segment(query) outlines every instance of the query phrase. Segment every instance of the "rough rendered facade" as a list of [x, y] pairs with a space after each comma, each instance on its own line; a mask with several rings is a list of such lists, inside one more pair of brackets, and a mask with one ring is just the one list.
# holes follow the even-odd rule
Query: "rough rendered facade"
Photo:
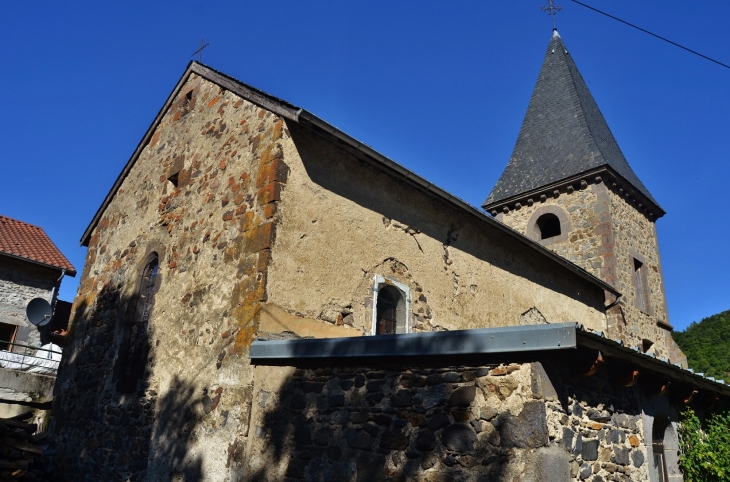
[[[682, 481], [676, 462], [676, 411], [695, 397], [708, 408], [730, 390], [660, 359], [682, 356], [661, 337], [669, 333], [654, 220], [658, 211], [646, 212], [639, 204], [651, 198], [640, 189], [626, 199], [612, 180], [628, 174], [621, 163], [556, 187], [554, 178], [518, 194], [510, 182], [500, 183], [489, 200], [500, 220], [474, 209], [306, 111], [201, 65], [191, 63], [107, 196], [82, 239], [88, 253], [69, 328], [69, 338], [56, 385], [51, 428], [56, 444], [55, 474], [73, 481], [414, 480], [428, 481], [655, 480], [659, 445], [672, 481]], [[255, 351], [263, 347], [277, 353], [267, 361]], [[463, 351], [480, 335], [479, 350]], [[548, 346], [541, 333], [555, 333]]]
[[[253, 338], [284, 332], [305, 336], [361, 336], [373, 333], [373, 286], [377, 276], [408, 291], [408, 332], [519, 324], [522, 313], [537, 313], [537, 323], [578, 321], [599, 331], [605, 327], [604, 290], [596, 280], [563, 266], [526, 241], [518, 241], [491, 221], [460, 210], [369, 163], [343, 146], [336, 146], [316, 131], [259, 106], [190, 70], [141, 147], [135, 161], [105, 206], [87, 240], [89, 251], [72, 315], [70, 340], [59, 376], [53, 427], [59, 446], [75, 452], [58, 456], [59, 472], [82, 474], [89, 480], [125, 480], [129, 478], [156, 480], [173, 475], [211, 480], [244, 480], [246, 461], [240, 456], [251, 435], [250, 419], [254, 373], [246, 355]], [[140, 347], [149, 358], [131, 388], [125, 384], [125, 365], [134, 364], [134, 347]], [[144, 296], [155, 298], [143, 326], [138, 324], [139, 307]], [[151, 260], [158, 264], [152, 295], [143, 293]]]

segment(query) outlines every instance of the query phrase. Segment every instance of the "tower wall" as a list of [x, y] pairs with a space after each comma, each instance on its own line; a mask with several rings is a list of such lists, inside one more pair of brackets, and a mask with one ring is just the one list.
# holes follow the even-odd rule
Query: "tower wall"
[[[645, 350], [645, 339], [653, 343], [650, 349], [658, 357], [672, 358], [672, 362], [681, 362], [669, 335], [670, 326], [668, 320], [664, 287], [655, 223], [650, 220], [620, 194], [606, 187], [603, 182], [569, 192], [563, 188], [558, 195], [497, 215], [497, 219], [531, 238], [613, 286], [623, 294], [620, 303], [608, 310], [608, 337], [622, 339], [626, 345]], [[564, 216], [561, 235], [542, 240], [535, 228], [536, 221], [543, 214], [548, 212]], [[644, 289], [648, 288], [647, 301], [641, 309], [636, 297], [642, 292], [636, 287], [635, 258], [643, 265], [645, 280]]]

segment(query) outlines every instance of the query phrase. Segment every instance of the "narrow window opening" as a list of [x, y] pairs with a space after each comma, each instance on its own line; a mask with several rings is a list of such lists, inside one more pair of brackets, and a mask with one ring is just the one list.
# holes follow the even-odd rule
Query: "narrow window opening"
[[401, 333], [407, 333], [407, 296], [404, 291], [389, 283], [381, 283], [377, 285], [376, 294], [376, 303], [374, 315], [375, 334], [382, 335]]
[[145, 370], [149, 351], [148, 334], [148, 325], [154, 304], [154, 300], [158, 285], [159, 264], [157, 256], [154, 256], [146, 266], [143, 272], [136, 303], [131, 321], [125, 327], [122, 345], [118, 362], [118, 383], [117, 387], [120, 392], [133, 392], [136, 388], [136, 383], [142, 376]]
[[633, 259], [634, 277], [634, 283], [636, 292], [635, 305], [637, 308], [644, 312], [648, 312], [649, 303], [648, 302], [648, 285], [646, 273], [646, 269], [643, 263], [637, 259]]
[[650, 469], [653, 473], [654, 476], [652, 480], [655, 480], [661, 482], [668, 482], [665, 454], [664, 436], [669, 423], [668, 417], [659, 415], [661, 416], [655, 417], [652, 429], [652, 453], [653, 457]]
[[558, 217], [554, 214], [550, 213], [546, 213], [538, 218], [536, 224], [540, 232], [540, 239], [546, 239], [561, 235], [561, 230], [560, 221]]
[[175, 173], [168, 177], [168, 181], [172, 183], [175, 188], [179, 187], [178, 186], [179, 172]]
[[187, 103], [189, 103], [192, 99], [193, 91], [191, 90], [185, 94], [186, 102]]
[[0, 323], [0, 350], [10, 351], [12, 346], [9, 344], [14, 342], [18, 326], [4, 323]]

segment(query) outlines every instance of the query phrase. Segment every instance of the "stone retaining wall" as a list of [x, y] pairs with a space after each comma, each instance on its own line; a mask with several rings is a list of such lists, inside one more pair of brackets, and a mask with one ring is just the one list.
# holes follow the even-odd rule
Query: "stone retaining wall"
[[[258, 367], [254, 386], [253, 435], [249, 443], [248, 476], [251, 480], [398, 480], [439, 481], [444, 480], [489, 481], [648, 480], [638, 394], [631, 388], [612, 393], [605, 378], [573, 378], [560, 364], [546, 365], [551, 373], [548, 377], [542, 362], [471, 367], [334, 367], [305, 369]], [[603, 384], [603, 392], [590, 391]]]

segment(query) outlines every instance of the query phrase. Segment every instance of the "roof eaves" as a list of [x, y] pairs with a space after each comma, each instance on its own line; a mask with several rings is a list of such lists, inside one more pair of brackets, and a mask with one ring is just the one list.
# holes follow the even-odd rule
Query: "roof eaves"
[[730, 385], [721, 380], [716, 380], [693, 371], [671, 363], [666, 359], [661, 359], [642, 353], [635, 349], [624, 346], [622, 342], [606, 338], [602, 332], [594, 332], [586, 329], [581, 325], [577, 325], [577, 341], [578, 345], [599, 350], [605, 355], [615, 357], [653, 371], [672, 377], [678, 381], [695, 385], [700, 388], [713, 391], [730, 397]]
[[439, 356], [462, 356], [560, 350], [576, 348], [576, 323], [560, 323], [554, 324], [490, 328], [357, 337], [280, 340], [257, 339], [252, 343], [249, 356], [255, 363], [264, 364], [279, 360], [311, 360], [325, 357], [345, 359], [405, 358]]
[[[598, 167], [590, 169], [570, 177], [527, 191], [484, 203], [481, 207], [494, 215], [495, 211], [499, 212], [503, 207], [514, 208], [515, 203], [532, 198], [535, 203], [539, 200], [541, 193], [551, 197], [556, 189], [562, 194], [562, 190], [570, 185], [575, 185], [585, 180], [588, 184], [596, 182], [609, 182], [614, 185], [606, 185], [610, 188], [619, 187], [625, 195], [635, 200], [634, 204], [640, 209], [644, 208], [650, 212], [655, 220], [664, 216], [666, 212], [652, 199], [648, 197], [639, 189], [626, 179], [608, 163]], [[598, 181], [594, 177], [603, 174], [608, 174], [611, 178]]]
[[25, 262], [31, 263], [40, 266], [53, 269], [59, 271], [65, 271], [65, 275], [66, 274], [72, 277], [75, 277], [77, 273], [75, 269], [71, 269], [43, 262], [26, 257], [13, 254], [4, 251], [0, 251], [0, 255]]

